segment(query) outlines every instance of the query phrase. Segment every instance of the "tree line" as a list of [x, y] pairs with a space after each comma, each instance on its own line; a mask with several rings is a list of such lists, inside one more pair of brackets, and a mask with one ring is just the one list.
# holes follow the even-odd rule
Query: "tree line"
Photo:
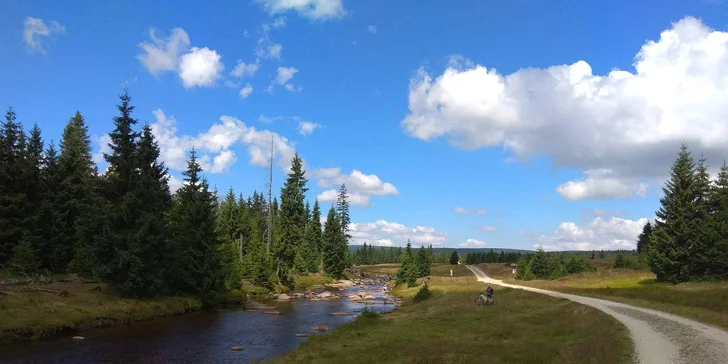
[[496, 253], [492, 250], [486, 252], [481, 252], [467, 253], [465, 257], [465, 264], [497, 263], [514, 263], [516, 262], [527, 253], [515, 252], [509, 252], [501, 251], [500, 253]]
[[[354, 264], [359, 265], [369, 265], [395, 263], [402, 263], [405, 251], [402, 247], [377, 247], [369, 245], [365, 242], [362, 246], [355, 250], [352, 255]], [[450, 256], [450, 251], [442, 251], [434, 254], [432, 244], [425, 248], [423, 244], [419, 250], [424, 250], [430, 263], [436, 263], [447, 264]]]
[[292, 167], [280, 192], [280, 200], [267, 201], [262, 193], [255, 192], [246, 198], [230, 189], [222, 202], [206, 180], [194, 149], [190, 151], [182, 187], [174, 193], [170, 192], [168, 170], [159, 158], [160, 150], [149, 124], [136, 131], [130, 94], [124, 89], [110, 135], [109, 152], [102, 155], [109, 167], [101, 174], [92, 158], [88, 126], [79, 111], [65, 125], [58, 148], [53, 141], [45, 144], [37, 123], [27, 134], [12, 108], [8, 109], [0, 130], [0, 268], [27, 275], [42, 273], [72, 273], [106, 282], [126, 297], [150, 297], [163, 293], [192, 294], [209, 303], [227, 289], [240, 289], [243, 278], [270, 289], [277, 284], [292, 286], [294, 275], [320, 272], [339, 278], [352, 263], [348, 248], [349, 205], [345, 185], [341, 186], [338, 200], [328, 211], [325, 223], [321, 224], [321, 207], [316, 199], [312, 210], [306, 198], [307, 182], [300, 157], [296, 153], [291, 162]]
[[686, 144], [682, 144], [680, 151], [671, 168], [670, 177], [665, 184], [654, 224], [647, 222], [638, 238], [637, 247], [641, 260], [647, 264], [656, 275], [657, 280], [675, 283], [696, 280], [728, 280], [728, 165], [724, 161], [715, 179], [711, 179], [706, 159], [702, 155], [696, 163]]

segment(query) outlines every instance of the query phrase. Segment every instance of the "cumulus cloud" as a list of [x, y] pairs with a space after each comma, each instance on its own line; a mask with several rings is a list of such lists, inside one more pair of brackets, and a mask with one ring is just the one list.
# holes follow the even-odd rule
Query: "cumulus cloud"
[[283, 16], [275, 18], [272, 24], [272, 27], [276, 29], [284, 28], [287, 24], [286, 23], [286, 18]]
[[374, 25], [370, 25], [367, 27], [367, 31], [371, 34], [376, 34], [378, 31], [377, 27]]
[[324, 20], [342, 18], [346, 13], [341, 0], [254, 0], [258, 3], [262, 4], [266, 11], [273, 15], [295, 10], [299, 15], [312, 20]]
[[488, 225], [482, 225], [484, 226], [480, 226], [479, 229], [485, 232], [497, 232], [498, 230], [498, 228], [494, 226]]
[[531, 237], [536, 247], [542, 246], [544, 250], [596, 250], [635, 249], [637, 237], [648, 220], [647, 218], [632, 220], [616, 217], [606, 218], [598, 217], [585, 226], [580, 226], [573, 222], [561, 222], [553, 235], [540, 235]]
[[349, 230], [352, 237], [350, 243], [355, 245], [359, 245], [365, 242], [368, 244], [386, 246], [405, 246], [409, 238], [413, 246], [422, 245], [429, 245], [438, 246], [447, 242], [447, 233], [437, 231], [434, 227], [416, 225], [412, 228], [396, 222], [391, 222], [384, 220], [377, 220], [377, 221], [366, 223], [350, 223]]
[[402, 122], [405, 132], [415, 138], [427, 141], [442, 137], [458, 148], [468, 150], [497, 146], [505, 147], [519, 160], [541, 155], [551, 156], [558, 167], [584, 171], [584, 179], [567, 182], [558, 187], [558, 192], [567, 199], [623, 198], [644, 194], [647, 184], [658, 184], [663, 181], [682, 141], [688, 142], [692, 149], [703, 151], [709, 160], [721, 160], [728, 150], [724, 137], [728, 130], [728, 88], [725, 81], [728, 76], [728, 32], [712, 30], [695, 18], [686, 17], [661, 33], [659, 40], [646, 42], [635, 56], [634, 70], [615, 69], [604, 75], [594, 75], [588, 62], [581, 60], [569, 65], [557, 65], [541, 69], [531, 68], [504, 75], [491, 68], [475, 64], [457, 56], [440, 76], [433, 77], [422, 68], [411, 81], [409, 93], [409, 113]]
[[56, 21], [49, 21], [47, 25], [42, 19], [31, 17], [26, 17], [24, 20], [23, 40], [27, 46], [28, 50], [31, 54], [36, 53], [46, 55], [46, 51], [43, 44], [45, 38], [49, 38], [53, 35], [58, 34], [66, 34], [65, 27]]
[[317, 186], [320, 188], [327, 188], [334, 187], [323, 192], [317, 196], [319, 201], [336, 201], [338, 194], [338, 187], [345, 183], [351, 205], [366, 206], [371, 206], [370, 197], [377, 196], [398, 195], [400, 191], [391, 183], [382, 181], [378, 176], [373, 174], [367, 175], [358, 170], [354, 170], [348, 175], [341, 174], [341, 168], [320, 168], [311, 171], [311, 175], [318, 179]]
[[481, 216], [487, 215], [487, 211], [484, 209], [468, 209], [458, 206], [453, 209], [454, 214], [473, 214]]
[[253, 91], [252, 85], [248, 83], [239, 91], [239, 95], [241, 99], [244, 99], [248, 97]]
[[458, 247], [465, 248], [482, 248], [486, 246], [486, 243], [475, 239], [470, 238], [465, 241], [465, 242], [458, 244]]
[[313, 122], [307, 121], [300, 121], [298, 125], [298, 129], [299, 133], [305, 136], [310, 135], [314, 132], [314, 130], [321, 127], [322, 125]]
[[170, 175], [169, 174], [168, 184], [171, 192], [174, 193], [183, 186], [184, 181], [175, 177], [176, 176]]
[[256, 51], [256, 56], [267, 59], [280, 59], [283, 46], [277, 42], [272, 44], [268, 44], [264, 46], [259, 47]]
[[182, 80], [185, 88], [211, 86], [218, 80], [224, 67], [221, 61], [221, 57], [217, 52], [206, 47], [202, 48], [193, 47], [191, 51], [180, 58], [180, 63], [179, 76]]
[[194, 47], [189, 50], [190, 42], [189, 35], [181, 28], [172, 29], [169, 36], [159, 38], [153, 28], [148, 31], [151, 42], [145, 41], [139, 44], [143, 52], [136, 57], [152, 75], [156, 77], [166, 72], [176, 71], [185, 88], [213, 86], [221, 76], [224, 66], [219, 53], [206, 47]]

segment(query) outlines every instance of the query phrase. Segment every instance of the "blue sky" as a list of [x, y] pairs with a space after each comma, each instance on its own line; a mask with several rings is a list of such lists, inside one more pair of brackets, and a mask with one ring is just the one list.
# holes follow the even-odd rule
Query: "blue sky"
[[27, 128], [38, 122], [46, 140], [58, 139], [65, 122], [78, 110], [86, 117], [97, 154], [116, 114], [117, 95], [128, 85], [139, 121], [152, 123], [175, 186], [179, 185], [186, 152], [192, 145], [204, 153], [208, 179], [223, 192], [231, 186], [246, 195], [264, 188], [268, 145], [275, 141], [275, 188], [278, 192], [290, 157], [295, 150], [304, 158], [310, 179], [309, 199], [319, 198], [327, 209], [332, 190], [345, 181], [351, 193], [354, 242], [401, 246], [407, 242], [449, 246], [567, 249], [630, 248], [645, 221], [655, 215], [660, 188], [681, 141], [688, 141], [695, 153], [704, 152], [712, 165], [719, 165], [728, 152], [725, 121], [728, 116], [728, 6], [720, 1], [550, 2], [431, 1], [263, 0], [214, 2], [168, 1], [87, 2], [7, 1], [0, 5], [0, 98], [4, 107], [12, 105]]

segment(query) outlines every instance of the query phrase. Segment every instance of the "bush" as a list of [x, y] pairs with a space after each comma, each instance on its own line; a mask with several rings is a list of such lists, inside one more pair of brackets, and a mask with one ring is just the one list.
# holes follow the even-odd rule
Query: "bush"
[[362, 311], [360, 316], [366, 318], [371, 319], [375, 319], [380, 318], [380, 314], [377, 312], [370, 310], [367, 305]]
[[614, 268], [623, 268], [637, 270], [641, 269], [645, 266], [640, 261], [640, 260], [625, 256], [622, 252], [619, 252], [615, 261]]
[[432, 295], [432, 294], [427, 285], [423, 285], [415, 296], [413, 300], [416, 303], [429, 299]]

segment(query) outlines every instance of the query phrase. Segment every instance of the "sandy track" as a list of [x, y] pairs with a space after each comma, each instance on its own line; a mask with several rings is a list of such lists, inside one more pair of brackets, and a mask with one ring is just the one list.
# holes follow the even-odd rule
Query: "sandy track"
[[569, 300], [596, 308], [614, 317], [627, 327], [635, 344], [637, 363], [644, 364], [724, 364], [728, 363], [728, 332], [721, 329], [678, 316], [658, 311], [605, 300], [523, 286], [508, 284], [490, 277], [477, 267], [467, 265], [467, 268], [473, 272], [479, 281], [548, 295]]

